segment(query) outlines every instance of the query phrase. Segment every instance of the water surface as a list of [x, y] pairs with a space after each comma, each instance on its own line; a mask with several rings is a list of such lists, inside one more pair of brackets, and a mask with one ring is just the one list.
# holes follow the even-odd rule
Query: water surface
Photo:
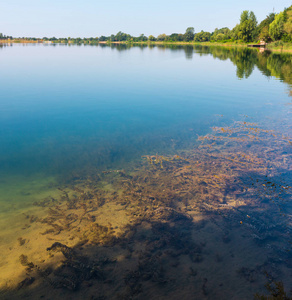
[[[233, 49], [210, 47], [133, 47], [125, 46], [30, 45], [12, 44], [0, 48], [1, 79], [0, 124], [0, 163], [1, 251], [7, 255], [0, 263], [4, 268], [5, 277], [0, 282], [3, 287], [3, 297], [45, 297], [48, 289], [59, 299], [63, 294], [78, 299], [90, 285], [86, 295], [92, 299], [190, 298], [196, 293], [198, 299], [251, 299], [255, 293], [266, 294], [265, 282], [283, 282], [287, 291], [291, 285], [291, 256], [288, 252], [291, 226], [291, 100], [290, 95], [292, 59], [288, 54], [259, 53], [249, 49]], [[68, 261], [58, 270], [63, 255]], [[87, 270], [80, 265], [89, 258]], [[100, 261], [107, 254], [108, 263]]]

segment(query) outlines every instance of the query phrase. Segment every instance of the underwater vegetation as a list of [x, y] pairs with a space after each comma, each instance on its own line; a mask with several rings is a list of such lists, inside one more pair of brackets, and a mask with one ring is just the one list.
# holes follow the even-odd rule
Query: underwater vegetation
[[[267, 300], [272, 299], [291, 300], [292, 298], [292, 296], [289, 296], [286, 292], [284, 288], [283, 282], [279, 281], [274, 281], [272, 277], [268, 274], [266, 274], [268, 281], [265, 286], [270, 295], [269, 296], [261, 295], [258, 293], [256, 293], [254, 299]], [[290, 293], [291, 295], [292, 291], [292, 289]]]
[[[68, 297], [94, 299], [192, 299], [230, 299], [235, 296], [239, 299], [250, 299], [255, 294], [256, 299], [289, 299], [284, 288], [287, 284], [291, 286], [291, 213], [287, 212], [287, 206], [291, 205], [292, 154], [291, 149], [291, 137], [280, 134], [275, 130], [267, 130], [252, 122], [242, 121], [227, 127], [214, 127], [212, 133], [198, 137], [199, 145], [190, 150], [184, 150], [172, 156], [154, 155], [143, 155], [141, 162], [129, 170], [109, 170], [86, 177], [77, 176], [59, 189], [59, 197], [48, 197], [33, 204], [46, 212], [41, 216], [30, 214], [25, 216], [28, 223], [38, 228], [39, 236], [45, 239], [42, 257], [33, 260], [24, 247], [32, 241], [24, 235], [18, 239], [18, 246], [24, 251], [19, 257], [19, 267], [23, 269], [24, 277], [17, 284], [2, 291], [2, 299], [17, 299], [26, 296], [32, 299], [46, 298], [48, 289], [53, 298]], [[268, 275], [269, 282], [267, 288], [271, 296], [265, 296], [264, 286]]]

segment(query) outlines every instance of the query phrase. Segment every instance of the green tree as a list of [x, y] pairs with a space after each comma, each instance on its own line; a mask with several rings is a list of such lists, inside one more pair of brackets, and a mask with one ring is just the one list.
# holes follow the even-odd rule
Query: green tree
[[246, 42], [249, 42], [254, 40], [256, 36], [257, 22], [255, 14], [251, 11], [250, 12], [246, 10], [247, 11], [243, 11], [240, 18], [240, 22], [238, 30], [238, 34], [241, 39]]
[[143, 34], [142, 34], [138, 37], [138, 41], [147, 41], [148, 40], [147, 36], [146, 36]]
[[280, 40], [284, 33], [284, 30], [285, 16], [284, 12], [280, 12], [280, 13], [276, 15], [274, 21], [270, 24], [269, 29], [269, 33], [272, 39], [275, 40]]
[[120, 31], [115, 35], [115, 36], [114, 40], [117, 41], [127, 41], [131, 39], [131, 35], [124, 33]]
[[239, 35], [239, 31], [240, 25], [238, 24], [231, 30], [230, 35], [231, 39], [234, 40], [238, 40], [240, 38]]
[[156, 41], [156, 38], [152, 35], [151, 34], [148, 38], [149, 41]]
[[187, 41], [192, 41], [194, 39], [194, 35], [195, 31], [194, 32], [194, 27], [188, 27], [186, 30], [185, 34], [184, 35], [184, 40]]
[[290, 42], [292, 41], [292, 6], [290, 6], [286, 11], [286, 21], [284, 25], [284, 31], [285, 39], [283, 40]]
[[265, 40], [263, 41], [267, 42], [271, 41], [271, 38], [269, 32], [269, 25], [273, 22], [275, 18], [275, 14], [273, 13], [271, 13], [258, 25], [257, 30], [257, 35], [258, 39]]
[[266, 27], [263, 27], [258, 37], [261, 40], [265, 41], [266, 43], [271, 41], [271, 37], [269, 31], [269, 26], [264, 26]]
[[211, 35], [211, 33], [209, 32], [204, 32], [203, 30], [200, 32], [195, 34], [194, 41], [199, 42], [203, 42], [210, 41]]
[[165, 41], [167, 37], [167, 35], [165, 34], [160, 34], [159, 36], [158, 34], [157, 40], [160, 41]]
[[101, 40], [101, 42], [109, 40], [109, 37], [103, 36], [102, 35], [99, 39], [100, 42]]
[[173, 42], [182, 41], [184, 40], [184, 36], [181, 34], [176, 33], [172, 33], [169, 37], [169, 41], [175, 41]]
[[229, 40], [231, 37], [231, 31], [228, 27], [224, 27], [220, 29], [216, 28], [212, 34], [211, 41], [216, 41]]

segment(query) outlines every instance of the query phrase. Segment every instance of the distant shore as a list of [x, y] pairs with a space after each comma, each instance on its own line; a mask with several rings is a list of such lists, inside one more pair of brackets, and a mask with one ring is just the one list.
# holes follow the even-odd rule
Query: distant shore
[[[194, 46], [192, 45], [211, 46], [234, 47], [247, 47], [250, 45], [245, 43], [227, 42], [223, 43], [217, 42], [174, 42], [152, 41], [139, 42], [117, 41], [100, 41], [92, 44], [125, 44], [129, 45], [129, 44], [152, 45], [187, 45]], [[267, 44], [265, 49], [270, 51], [277, 52], [281, 52], [292, 53], [292, 43], [283, 43], [279, 44], [274, 43]], [[45, 41], [41, 39], [37, 40], [17, 39], [0, 39], [0, 44], [19, 43], [36, 44], [56, 44], [52, 41]], [[76, 44], [75, 42], [69, 41], [68, 44]]]

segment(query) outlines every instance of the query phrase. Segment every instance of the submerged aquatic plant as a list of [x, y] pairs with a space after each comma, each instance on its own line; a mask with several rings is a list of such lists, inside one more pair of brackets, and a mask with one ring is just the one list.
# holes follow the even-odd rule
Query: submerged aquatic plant
[[[201, 145], [194, 149], [181, 151], [173, 156], [154, 155], [144, 156], [142, 164], [130, 170], [109, 170], [88, 178], [78, 179], [61, 188], [59, 198], [48, 198], [34, 204], [47, 209], [47, 215], [40, 217], [26, 215], [32, 224], [38, 224], [41, 234], [50, 242], [45, 263], [30, 262], [24, 254], [20, 259], [22, 265], [31, 268], [27, 278], [36, 278], [33, 284], [45, 282], [55, 289], [62, 289], [76, 292], [95, 285], [102, 291], [101, 297], [128, 299], [146, 296], [151, 289], [161, 296], [177, 297], [182, 288], [191, 295], [194, 285], [200, 297], [216, 297], [217, 291], [212, 288], [212, 272], [205, 272], [211, 261], [219, 265], [230, 260], [224, 252], [208, 246], [209, 241], [205, 238], [211, 225], [223, 250], [232, 246], [239, 248], [238, 238], [252, 243], [253, 247], [260, 247], [267, 257], [261, 259], [257, 266], [243, 266], [232, 271], [233, 280], [244, 280], [254, 285], [267, 269], [279, 274], [278, 266], [290, 258], [286, 240], [290, 239], [289, 216], [285, 215], [285, 202], [291, 200], [292, 188], [283, 178], [279, 177], [278, 170], [291, 172], [291, 151], [282, 152], [290, 145], [291, 138], [281, 136], [277, 132], [259, 128], [254, 122], [237, 122], [229, 127], [213, 127], [213, 133], [199, 138]], [[275, 285], [274, 294], [281, 289], [281, 285]], [[48, 271], [48, 262], [52, 262], [53, 271]], [[25, 290], [28, 285], [24, 284], [19, 290]], [[108, 287], [109, 282], [113, 288]]]

